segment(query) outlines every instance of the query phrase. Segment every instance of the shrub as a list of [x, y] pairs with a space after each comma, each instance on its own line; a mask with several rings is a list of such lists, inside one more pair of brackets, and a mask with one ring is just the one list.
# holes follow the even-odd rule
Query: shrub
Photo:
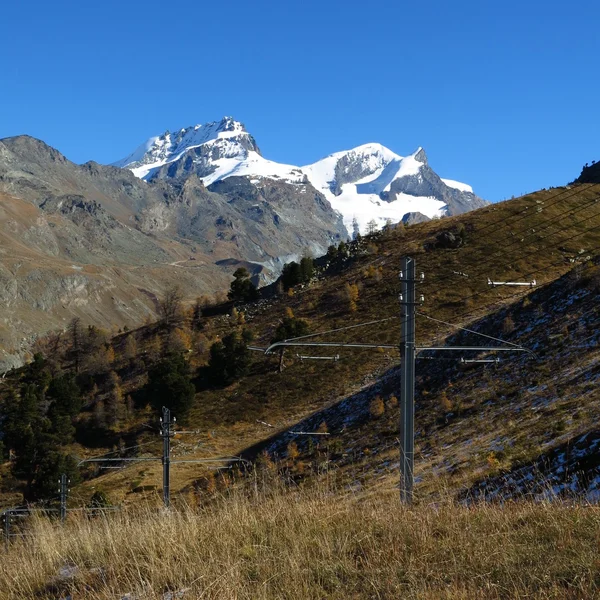
[[375, 396], [370, 403], [369, 410], [372, 417], [376, 418], [380, 418], [384, 414], [385, 410], [384, 402], [380, 396]]
[[281, 341], [287, 339], [299, 337], [308, 334], [310, 330], [308, 322], [306, 320], [293, 317], [286, 316], [278, 326], [270, 343]]
[[355, 312], [357, 309], [356, 301], [358, 300], [359, 296], [359, 287], [355, 284], [349, 284], [347, 283], [344, 289], [344, 296], [347, 303], [348, 310], [351, 312]]
[[443, 411], [446, 412], [450, 412], [452, 409], [452, 403], [448, 397], [446, 392], [444, 389], [440, 395], [439, 399], [440, 405]]
[[126, 338], [123, 351], [123, 356], [125, 359], [130, 361], [136, 358], [137, 354], [137, 345], [136, 340], [134, 334], [129, 334]]
[[299, 452], [297, 444], [293, 441], [292, 441], [288, 444], [287, 449], [287, 457], [292, 461], [293, 461], [299, 456]]
[[97, 490], [91, 497], [88, 507], [94, 509], [111, 507], [112, 504], [107, 494], [102, 490]]
[[502, 328], [504, 334], [508, 334], [512, 333], [515, 329], [515, 325], [514, 321], [510, 315], [509, 315], [504, 319], [503, 323]]

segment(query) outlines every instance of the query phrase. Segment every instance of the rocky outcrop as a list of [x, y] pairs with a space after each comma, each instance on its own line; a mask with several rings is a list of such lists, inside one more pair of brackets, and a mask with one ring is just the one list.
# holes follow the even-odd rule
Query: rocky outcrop
[[472, 192], [462, 190], [448, 186], [429, 166], [425, 152], [422, 148], [414, 157], [422, 165], [418, 173], [396, 178], [391, 182], [389, 191], [381, 192], [380, 196], [382, 200], [389, 202], [396, 200], [401, 193], [419, 197], [431, 197], [442, 201], [447, 205], [446, 214], [451, 215], [461, 214], [487, 205], [488, 203], [477, 196]]
[[409, 225], [426, 222], [432, 220], [424, 214], [417, 212], [411, 212], [404, 215], [402, 221], [405, 225]]
[[334, 195], [339, 196], [342, 190], [342, 186], [348, 183], [354, 183], [376, 172], [381, 165], [379, 162], [365, 161], [363, 154], [351, 151], [343, 154], [335, 164], [334, 173], [335, 178], [331, 183], [330, 188]]

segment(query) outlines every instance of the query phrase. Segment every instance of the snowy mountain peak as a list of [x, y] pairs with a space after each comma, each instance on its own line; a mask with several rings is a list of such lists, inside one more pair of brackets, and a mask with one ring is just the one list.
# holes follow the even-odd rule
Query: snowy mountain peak
[[396, 154], [384, 146], [372, 142], [346, 151], [335, 153], [313, 164], [303, 168], [311, 182], [321, 191], [326, 194], [330, 193], [337, 197], [342, 194], [344, 186], [350, 184], [356, 185], [358, 193], [380, 194], [389, 190], [392, 181], [400, 177], [417, 174], [422, 166], [427, 164], [426, 155], [422, 148], [418, 148], [414, 153], [406, 157]]
[[448, 179], [443, 181], [430, 167], [424, 149], [420, 146], [412, 154], [402, 157], [379, 143], [367, 143], [348, 150], [334, 153], [312, 164], [302, 167], [277, 163], [263, 158], [254, 140], [241, 123], [230, 117], [225, 117], [220, 121], [184, 128], [174, 133], [167, 132], [148, 141], [114, 166], [130, 168], [135, 175], [148, 181], [158, 179], [181, 179], [194, 174], [208, 186], [231, 177], [247, 177], [252, 185], [261, 186], [263, 182], [275, 181], [294, 186], [302, 186], [301, 194], [309, 192], [311, 187], [322, 194], [343, 217], [346, 228], [350, 231], [365, 231], [370, 228], [374, 219], [379, 228], [389, 221], [397, 223], [408, 213], [418, 213], [430, 218], [467, 211], [485, 204], [468, 185]]
[[433, 196], [418, 194], [399, 194], [393, 191], [404, 180], [423, 180], [422, 171], [428, 167], [426, 154], [420, 146], [415, 152], [405, 157], [398, 155], [380, 144], [370, 143], [345, 151], [335, 153], [317, 162], [302, 168], [315, 188], [325, 195], [334, 208], [344, 216], [344, 222], [349, 231], [367, 231], [369, 221], [374, 219], [378, 227], [383, 226], [388, 219], [393, 222], [399, 222], [406, 213], [419, 212], [430, 218], [445, 214], [446, 202]]
[[227, 116], [218, 121], [196, 125], [181, 129], [173, 133], [167, 130], [162, 135], [151, 137], [128, 156], [114, 163], [113, 166], [131, 169], [136, 176], [146, 180], [157, 168], [177, 160], [187, 151], [209, 143], [225, 146], [224, 154], [231, 156], [242, 155], [249, 149], [259, 154], [260, 152], [254, 141], [241, 122]]

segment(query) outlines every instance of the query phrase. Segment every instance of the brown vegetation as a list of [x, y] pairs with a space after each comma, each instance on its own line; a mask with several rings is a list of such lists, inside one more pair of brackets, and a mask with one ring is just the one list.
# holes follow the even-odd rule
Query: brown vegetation
[[27, 533], [31, 535], [14, 543], [0, 564], [0, 590], [3, 598], [25, 600], [46, 597], [67, 597], [101, 600], [122, 597], [128, 593], [137, 598], [162, 598], [165, 592], [185, 591], [182, 598], [248, 599], [359, 598], [479, 599], [486, 600], [513, 598], [586, 600], [598, 597], [600, 590], [600, 565], [597, 558], [600, 512], [591, 506], [514, 502], [503, 507], [486, 505], [460, 506], [446, 500], [413, 508], [403, 508], [395, 494], [355, 496], [328, 489], [288, 492], [269, 489], [248, 496], [235, 491], [214, 497], [214, 484], [208, 479], [205, 492], [214, 498], [205, 508], [180, 507], [167, 513], [146, 507], [93, 519], [73, 515], [64, 527], [40, 518]]

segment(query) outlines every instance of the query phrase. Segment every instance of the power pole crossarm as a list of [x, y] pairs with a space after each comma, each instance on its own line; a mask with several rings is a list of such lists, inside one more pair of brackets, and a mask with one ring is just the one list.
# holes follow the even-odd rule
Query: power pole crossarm
[[509, 282], [493, 281], [488, 277], [488, 285], [492, 287], [501, 286], [513, 286], [520, 287], [518, 286], [529, 287], [534, 287], [538, 284], [535, 279], [530, 282]]

